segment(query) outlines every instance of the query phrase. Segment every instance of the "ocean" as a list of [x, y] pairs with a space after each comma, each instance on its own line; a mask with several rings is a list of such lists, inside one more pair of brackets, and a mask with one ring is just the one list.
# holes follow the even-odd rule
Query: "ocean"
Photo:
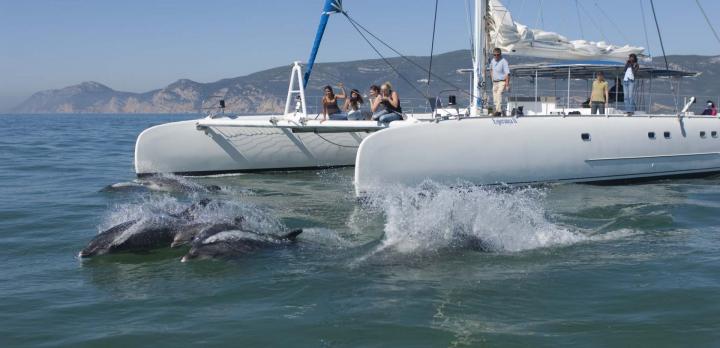
[[[186, 194], [136, 191], [106, 192], [104, 186], [135, 179], [132, 164], [135, 138], [145, 127], [193, 117], [186, 115], [82, 115], [0, 115], [0, 327], [0, 347], [172, 347], [193, 345], [259, 347], [381, 347], [676, 346], [699, 347], [720, 346], [720, 177], [662, 181], [628, 186], [554, 185], [520, 188], [449, 187], [430, 182], [414, 187], [390, 187], [382, 194], [360, 202], [353, 195], [352, 168], [178, 179], [198, 184], [221, 186], [220, 192]], [[81, 260], [76, 255], [98, 232], [116, 223], [162, 211], [175, 211], [204, 197], [225, 204], [207, 213], [210, 218], [225, 219], [239, 212], [269, 233], [294, 228], [304, 229], [296, 244], [254, 252], [233, 259], [180, 261], [187, 248], [104, 255]]]

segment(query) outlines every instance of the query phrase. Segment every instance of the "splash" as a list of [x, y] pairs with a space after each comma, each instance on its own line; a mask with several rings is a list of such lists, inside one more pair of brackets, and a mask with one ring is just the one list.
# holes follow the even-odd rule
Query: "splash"
[[[231, 201], [214, 199], [204, 206], [198, 206], [192, 212], [193, 221], [200, 223], [206, 222], [211, 223], [232, 223], [236, 217], [244, 217], [243, 227], [253, 231], [265, 233], [271, 233], [284, 230], [285, 226], [279, 219], [265, 209], [248, 202], [235, 200]], [[102, 222], [97, 228], [101, 231], [129, 220], [142, 220], [150, 222], [161, 221], [173, 215], [179, 214], [196, 201], [184, 202], [173, 196], [161, 195], [143, 195], [133, 202], [116, 205], [106, 215]]]
[[398, 187], [390, 187], [383, 193], [369, 197], [370, 205], [383, 211], [386, 217], [383, 240], [376, 251], [391, 250], [406, 254], [411, 253], [434, 252], [447, 249], [466, 248], [500, 252], [513, 252], [546, 247], [567, 245], [589, 240], [584, 234], [559, 225], [548, 220], [544, 203], [547, 188], [492, 188], [463, 185], [451, 187], [431, 182], [426, 182], [414, 188]]

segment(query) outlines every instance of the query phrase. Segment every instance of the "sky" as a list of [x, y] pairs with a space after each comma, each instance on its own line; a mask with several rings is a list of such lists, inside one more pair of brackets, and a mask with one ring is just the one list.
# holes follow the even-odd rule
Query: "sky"
[[[163, 87], [181, 78], [202, 82], [209, 82], [306, 60], [312, 44], [324, 0], [209, 0], [203, 1], [167, 0], [0, 0], [0, 111], [13, 106], [37, 91], [60, 88], [86, 81], [96, 81], [120, 91], [143, 92]], [[516, 21], [537, 28], [558, 32], [571, 39], [606, 40], [611, 43], [649, 46], [651, 55], [662, 55], [650, 8], [650, 0], [503, 0]], [[351, 17], [406, 55], [429, 55], [435, 0], [344, 0], [344, 7]], [[715, 39], [694, 0], [654, 0], [667, 54], [720, 55], [720, 43]], [[355, 60], [377, 57], [343, 16], [333, 15], [330, 20], [318, 58], [319, 62]], [[439, 0], [435, 52], [439, 53], [469, 48], [469, 32], [466, 7], [473, 0]], [[698, 0], [720, 31], [720, 0]], [[644, 7], [649, 41], [645, 36], [641, 3]]]

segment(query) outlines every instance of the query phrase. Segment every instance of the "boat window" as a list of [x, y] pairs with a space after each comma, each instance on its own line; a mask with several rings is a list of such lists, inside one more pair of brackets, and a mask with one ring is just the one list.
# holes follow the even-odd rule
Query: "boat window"
[[667, 139], [669, 139], [671, 136], [670, 132], [666, 131], [665, 133], [664, 131], [664, 137]]
[[582, 140], [585, 141], [589, 141], [590, 139], [590, 134], [588, 133], [582, 133], [581, 136]]
[[713, 131], [712, 130], [711, 135], [713, 138], [717, 138], [718, 136], [717, 131]]
[[704, 131], [700, 131], [700, 137], [702, 138], [706, 138], [706, 132]]
[[648, 138], [651, 139], [655, 139], [655, 132], [648, 132]]

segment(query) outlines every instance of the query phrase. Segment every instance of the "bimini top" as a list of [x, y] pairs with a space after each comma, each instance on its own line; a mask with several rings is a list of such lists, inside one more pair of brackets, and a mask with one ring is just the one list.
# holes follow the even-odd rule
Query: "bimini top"
[[[600, 61], [584, 61], [580, 62], [566, 62], [550, 63], [528, 64], [515, 65], [510, 67], [511, 73], [514, 77], [532, 77], [560, 79], [567, 79], [569, 70], [571, 79], [594, 79], [596, 72], [603, 72], [607, 79], [623, 78], [625, 72], [624, 65], [616, 62]], [[701, 73], [689, 71], [668, 69], [641, 65], [639, 72], [635, 78], [645, 79], [663, 77], [696, 77]]]

